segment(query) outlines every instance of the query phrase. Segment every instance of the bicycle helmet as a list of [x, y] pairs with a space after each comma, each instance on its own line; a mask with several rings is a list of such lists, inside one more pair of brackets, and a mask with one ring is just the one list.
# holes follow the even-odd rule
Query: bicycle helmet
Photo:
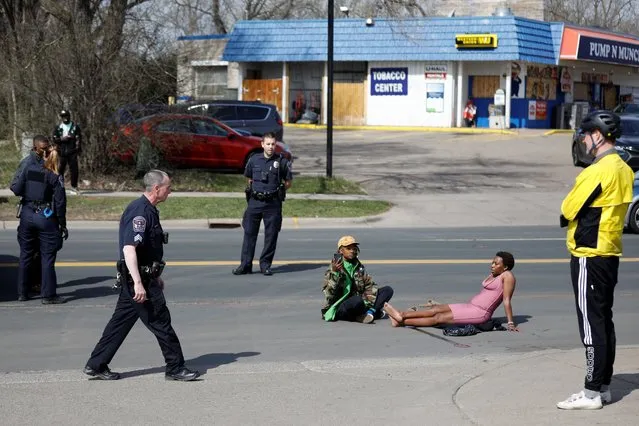
[[606, 139], [615, 140], [621, 136], [621, 121], [619, 115], [607, 110], [598, 110], [590, 113], [582, 120], [581, 127], [582, 131], [587, 132], [591, 132], [596, 129], [600, 131]]

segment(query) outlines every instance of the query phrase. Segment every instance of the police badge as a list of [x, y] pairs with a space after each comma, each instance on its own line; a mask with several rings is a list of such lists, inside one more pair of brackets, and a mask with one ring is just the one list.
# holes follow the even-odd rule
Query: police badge
[[133, 220], [133, 231], [136, 232], [140, 233], [145, 231], [146, 225], [146, 219], [142, 216], [136, 216]]

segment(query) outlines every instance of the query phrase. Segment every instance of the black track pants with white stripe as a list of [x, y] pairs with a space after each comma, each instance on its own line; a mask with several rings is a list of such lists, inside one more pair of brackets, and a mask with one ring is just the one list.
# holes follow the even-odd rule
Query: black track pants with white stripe
[[612, 379], [616, 340], [612, 310], [614, 298], [614, 290], [618, 277], [619, 257], [579, 257], [571, 256], [571, 275], [576, 304], [580, 335], [586, 350], [586, 366], [585, 389], [599, 391], [602, 385], [609, 385]]

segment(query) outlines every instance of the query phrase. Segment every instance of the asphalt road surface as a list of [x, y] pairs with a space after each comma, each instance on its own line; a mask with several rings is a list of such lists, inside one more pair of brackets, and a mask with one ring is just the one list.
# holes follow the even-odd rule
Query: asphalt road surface
[[[323, 322], [320, 317], [322, 274], [335, 248], [340, 230], [285, 230], [281, 233], [273, 277], [257, 274], [235, 277], [230, 270], [238, 264], [242, 230], [173, 230], [165, 254], [168, 265], [165, 271], [166, 297], [189, 365], [211, 366], [233, 362], [249, 363], [315, 360], [340, 360], [393, 357], [434, 356], [461, 357], [473, 354], [524, 353], [541, 349], [567, 349], [580, 347], [563, 231], [557, 228], [531, 227], [525, 228], [427, 229], [385, 229], [360, 231], [361, 258], [377, 283], [395, 288], [394, 306], [404, 309], [433, 297], [442, 303], [465, 302], [479, 290], [482, 279], [489, 273], [489, 263], [497, 250], [509, 250], [516, 256], [515, 274], [518, 280], [513, 305], [521, 333], [493, 332], [462, 338], [445, 338], [439, 329], [394, 329], [386, 319], [371, 325]], [[44, 306], [37, 299], [22, 303], [15, 301], [16, 264], [18, 252], [15, 231], [0, 231], [0, 332], [3, 338], [0, 350], [0, 372], [81, 369], [111, 315], [117, 297], [111, 290], [117, 246], [114, 231], [76, 231], [60, 253], [58, 270], [59, 294], [70, 299], [66, 305]], [[639, 344], [638, 311], [639, 236], [624, 236], [626, 259], [621, 265], [614, 310], [618, 345]], [[162, 372], [163, 360], [153, 336], [138, 322], [111, 365], [116, 369], [155, 366]], [[505, 317], [501, 306], [494, 316]], [[261, 251], [261, 233], [257, 253]]]

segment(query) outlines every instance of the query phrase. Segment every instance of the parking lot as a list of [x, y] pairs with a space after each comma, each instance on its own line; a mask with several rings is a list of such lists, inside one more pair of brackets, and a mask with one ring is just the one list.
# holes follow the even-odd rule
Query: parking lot
[[[542, 130], [522, 130], [518, 135], [484, 134], [436, 133], [397, 131], [356, 130], [334, 132], [333, 165], [333, 175], [342, 177], [359, 182], [369, 193], [382, 196], [392, 196], [416, 194], [515, 192], [564, 192], [570, 188], [580, 170], [572, 165], [570, 150], [571, 135], [566, 133], [544, 136]], [[326, 173], [326, 131], [287, 127], [283, 137], [295, 155], [294, 171], [299, 174], [317, 174], [322, 175]]]

